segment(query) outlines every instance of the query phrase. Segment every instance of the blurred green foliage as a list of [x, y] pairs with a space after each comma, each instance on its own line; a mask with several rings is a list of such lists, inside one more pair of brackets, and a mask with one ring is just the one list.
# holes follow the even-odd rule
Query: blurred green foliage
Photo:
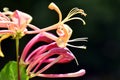
[[[120, 78], [120, 30], [120, 24], [119, 26], [120, 20], [120, 9], [119, 11], [120, 4], [120, 0], [0, 0], [0, 10], [2, 11], [3, 8], [6, 7], [13, 11], [17, 9], [24, 12], [29, 13], [33, 18], [32, 24], [33, 24], [39, 27], [39, 28], [43, 28], [49, 26], [58, 22], [58, 17], [57, 13], [48, 9], [48, 7], [49, 3], [54, 2], [61, 9], [63, 16], [63, 18], [65, 18], [69, 11], [74, 7], [76, 7], [84, 9], [87, 14], [88, 14], [86, 18], [81, 16], [87, 23], [84, 27], [81, 22], [77, 21], [72, 21], [68, 22], [68, 23], [74, 31], [73, 34], [72, 38], [81, 37], [88, 37], [88, 43], [84, 43], [88, 46], [87, 50], [83, 50], [72, 48], [70, 48], [77, 58], [80, 64], [77, 69], [75, 68], [77, 70], [80, 68], [85, 68], [87, 71], [86, 75], [81, 78], [65, 79], [66, 80], [74, 80], [72, 79], [79, 80], [119, 80]], [[0, 60], [1, 69], [3, 67], [2, 63], [3, 64], [7, 62], [5, 59], [9, 60], [14, 59], [15, 59], [14, 52], [14, 41], [9, 39], [4, 41], [3, 41], [2, 45], [6, 48], [2, 49], [4, 50], [6, 56], [4, 60], [4, 58], [2, 58]], [[31, 36], [27, 37], [25, 37], [21, 40], [22, 44], [20, 46], [23, 48], [28, 40], [33, 37]], [[70, 68], [68, 71], [75, 67], [77, 65], [73, 66], [74, 62], [71, 64], [73, 65], [69, 64], [63, 67], [63, 70], [66, 70], [66, 66]], [[59, 79], [45, 79], [46, 80], [61, 80]], [[56, 70], [50, 70], [53, 71], [59, 71], [58, 67]], [[45, 78], [37, 78], [43, 80]], [[79, 43], [75, 43], [76, 46]], [[8, 50], [12, 50], [11, 52]], [[36, 80], [38, 80], [37, 79], [33, 79]]]

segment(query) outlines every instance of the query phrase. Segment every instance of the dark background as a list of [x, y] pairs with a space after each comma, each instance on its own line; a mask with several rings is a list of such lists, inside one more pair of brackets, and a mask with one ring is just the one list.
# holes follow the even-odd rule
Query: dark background
[[[87, 46], [86, 50], [71, 48], [70, 49], [74, 54], [77, 58], [79, 63], [79, 66], [76, 65], [75, 60], [70, 63], [58, 65], [56, 65], [47, 72], [56, 73], [73, 72], [78, 70], [82, 68], [86, 69], [87, 74], [82, 77], [76, 78], [66, 78], [62, 80], [120, 80], [120, 30], [120, 24], [119, 26], [120, 18], [120, 9], [119, 11], [120, 0], [0, 0], [0, 8], [1, 12], [4, 7], [8, 7], [11, 11], [13, 11], [17, 9], [21, 11], [25, 12], [31, 15], [33, 18], [32, 24], [33, 24], [39, 27], [39, 28], [43, 28], [51, 25], [57, 23], [58, 19], [58, 17], [57, 13], [48, 9], [48, 7], [49, 3], [53, 2], [60, 8], [63, 15], [63, 18], [65, 18], [69, 11], [74, 7], [76, 7], [84, 9], [87, 14], [87, 17], [81, 17], [86, 21], [87, 25], [83, 26], [81, 22], [76, 20], [68, 22], [68, 23], [71, 27], [73, 30], [73, 34], [71, 40], [72, 38], [81, 37], [87, 37], [89, 38], [87, 43], [83, 43]], [[5, 58], [0, 58], [0, 69], [3, 68], [4, 64], [8, 62], [10, 60], [15, 60], [15, 41], [10, 39], [7, 39], [2, 42], [2, 48], [5, 55]], [[20, 52], [21, 52], [25, 45], [34, 35], [27, 35], [20, 40]], [[58, 79], [38, 78], [34, 78], [30, 80], [60, 80], [62, 79]], [[74, 45], [78, 45], [78, 43], [74, 43]]]

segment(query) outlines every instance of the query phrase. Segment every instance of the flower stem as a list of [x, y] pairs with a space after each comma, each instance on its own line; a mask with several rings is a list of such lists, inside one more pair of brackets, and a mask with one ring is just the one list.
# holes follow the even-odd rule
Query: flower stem
[[18, 80], [22, 80], [20, 78], [20, 72], [19, 59], [19, 37], [16, 37], [16, 56], [17, 64], [17, 68]]

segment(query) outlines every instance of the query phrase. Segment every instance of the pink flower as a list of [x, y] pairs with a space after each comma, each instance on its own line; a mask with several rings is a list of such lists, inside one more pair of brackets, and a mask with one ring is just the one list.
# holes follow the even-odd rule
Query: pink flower
[[[84, 25], [86, 24], [84, 20], [83, 19], [79, 17], [75, 17], [76, 14], [80, 14], [85, 16], [88, 15], [84, 12], [85, 11], [76, 7], [71, 9], [67, 16], [63, 19], [62, 18], [62, 14], [59, 8], [55, 3], [51, 2], [48, 7], [48, 8], [57, 12], [59, 16], [59, 20], [58, 23], [54, 24], [54, 25], [44, 28], [39, 31], [40, 32], [44, 31], [45, 32], [45, 31], [56, 30], [56, 32], [58, 36], [58, 38], [54, 38], [48, 34], [45, 33], [46, 36], [55, 41], [59, 47], [63, 48], [67, 46], [76, 47], [77, 48], [81, 48], [85, 49], [87, 47], [83, 46], [75, 46], [67, 43], [70, 41], [71, 43], [70, 38], [72, 35], [73, 30], [72, 30], [70, 26], [65, 23], [72, 20], [78, 20], [82, 21]], [[87, 38], [78, 38], [73, 40], [72, 41], [72, 42], [77, 41], [82, 41], [80, 40], [85, 41], [86, 41]]]
[[[75, 56], [73, 54], [67, 47], [63, 48], [59, 47], [56, 43], [57, 42], [55, 42], [49, 38], [45, 36], [44, 37], [44, 33], [50, 34], [51, 36], [55, 37], [57, 37], [49, 33], [45, 32], [43, 33], [41, 33], [37, 35], [32, 39], [31, 39], [25, 47], [22, 53], [20, 61], [20, 64], [23, 64], [27, 66], [27, 70], [26, 71], [29, 76], [30, 74], [30, 77], [34, 77], [37, 76], [41, 77], [54, 78], [72, 77], [76, 77], [83, 76], [85, 74], [85, 70], [83, 69], [80, 70], [76, 72], [63, 74], [44, 74], [44, 70], [45, 71], [55, 64], [58, 63], [64, 63], [72, 61], [74, 58], [75, 60]], [[44, 42], [48, 43], [37, 48], [31, 52], [30, 51], [34, 45], [38, 43], [39, 42]], [[40, 69], [38, 68], [41, 67], [42, 63], [43, 64], [46, 63], [48, 64]], [[55, 57], [52, 57], [53, 56]]]
[[[32, 18], [30, 15], [25, 13], [18, 10], [16, 10], [13, 12], [7, 10], [9, 9], [5, 8], [4, 9], [5, 12], [0, 12], [0, 30], [1, 28], [0, 33], [0, 45], [2, 41], [3, 40], [11, 36], [15, 39], [16, 37], [20, 39], [22, 37], [26, 34], [28, 34], [28, 32], [30, 32], [32, 35], [33, 31], [35, 33], [36, 30], [40, 30], [38, 28], [33, 25], [29, 24], [31, 22]], [[4, 56], [1, 50], [1, 45], [0, 47], [0, 56], [4, 57]], [[34, 29], [31, 31], [28, 31], [27, 27], [32, 28], [30, 29]]]

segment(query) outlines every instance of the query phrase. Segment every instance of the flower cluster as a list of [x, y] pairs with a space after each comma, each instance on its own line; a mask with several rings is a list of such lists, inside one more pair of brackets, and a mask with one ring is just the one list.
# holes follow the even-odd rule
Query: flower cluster
[[[28, 74], [32, 77], [38, 76], [43, 77], [53, 78], [66, 77], [76, 77], [81, 76], [85, 74], [85, 70], [83, 69], [80, 70], [80, 71], [72, 73], [62, 74], [63, 75], [59, 74], [43, 74], [43, 72], [52, 66], [57, 63], [64, 63], [69, 62], [74, 59], [75, 59], [75, 57], [71, 51], [66, 47], [65, 48], [61, 48], [58, 46], [56, 45], [58, 44], [49, 38], [45, 36], [43, 36], [45, 35], [41, 33], [37, 35], [33, 38], [33, 39], [29, 41], [27, 45], [26, 45], [24, 49], [21, 57], [21, 62], [19, 63], [26, 65], [28, 65], [27, 70], [27, 74]], [[32, 47], [33, 46], [37, 43], [39, 42], [44, 42], [48, 43], [47, 45], [43, 45], [34, 50], [28, 55], [28, 54]], [[45, 63], [48, 64], [41, 69], [38, 68], [43, 64]], [[55, 55], [56, 55], [55, 57], [51, 57]]]
[[[37, 29], [38, 31], [38, 28], [28, 23], [30, 23], [32, 19], [32, 17], [30, 15], [25, 13], [18, 10], [16, 10], [13, 12], [9, 11], [8, 8], [4, 8], [4, 12], [0, 12], [0, 30], [1, 28], [0, 33], [0, 45], [2, 41], [3, 40], [11, 36], [12, 36], [13, 39], [17, 38], [21, 38], [22, 37], [26, 34], [30, 33], [31, 32], [31, 33], [36, 31]], [[4, 57], [4, 56], [1, 50], [1, 45], [0, 48], [0, 56], [3, 57]], [[28, 31], [27, 28], [28, 27], [30, 28], [34, 31]]]
[[[73, 17], [74, 15], [79, 14], [86, 16], [86, 13], [81, 9], [77, 8], [73, 8], [68, 14], [66, 18], [62, 20], [62, 14], [59, 8], [53, 3], [51, 3], [48, 7], [49, 9], [54, 10], [58, 13], [59, 17], [59, 22], [51, 26], [41, 29], [38, 28], [30, 23], [32, 19], [32, 17], [28, 14], [25, 13], [18, 10], [16, 10], [13, 12], [9, 11], [8, 8], [4, 8], [4, 12], [0, 12], [0, 29], [1, 27], [0, 34], [0, 45], [1, 43], [1, 41], [11, 36], [14, 39], [18, 38], [18, 39], [22, 38], [25, 34], [38, 34], [30, 40], [25, 47], [21, 55], [20, 60], [20, 65], [25, 65], [26, 67], [26, 72], [31, 78], [36, 76], [52, 78], [56, 78], [71, 77], [77, 77], [82, 76], [85, 74], [85, 70], [83, 69], [80, 70], [76, 72], [63, 74], [44, 74], [44, 70], [45, 71], [55, 64], [58, 63], [66, 63], [72, 61], [74, 58], [76, 61], [78, 65], [78, 63], [76, 58], [73, 54], [67, 47], [67, 46], [71, 46], [72, 47], [86, 49], [86, 46], [77, 46], [69, 44], [69, 42], [82, 41], [87, 41], [87, 38], [78, 38], [70, 40], [70, 38], [72, 35], [72, 29], [66, 24], [64, 23], [66, 22], [77, 19], [80, 20], [85, 24], [85, 22], [82, 18], [78, 17]], [[31, 50], [33, 46], [41, 42], [45, 42], [46, 44], [40, 46], [34, 50], [32, 52]], [[58, 36], [56, 36], [53, 34], [46, 31], [50, 31], [51, 30], [56, 30], [56, 32]], [[0, 47], [0, 56], [3, 57], [5, 57], [4, 56], [1, 50], [1, 45]], [[40, 68], [42, 64], [46, 63], [45, 64], [47, 65], [41, 68]], [[27, 28], [27, 27], [31, 28], [30, 32]]]

